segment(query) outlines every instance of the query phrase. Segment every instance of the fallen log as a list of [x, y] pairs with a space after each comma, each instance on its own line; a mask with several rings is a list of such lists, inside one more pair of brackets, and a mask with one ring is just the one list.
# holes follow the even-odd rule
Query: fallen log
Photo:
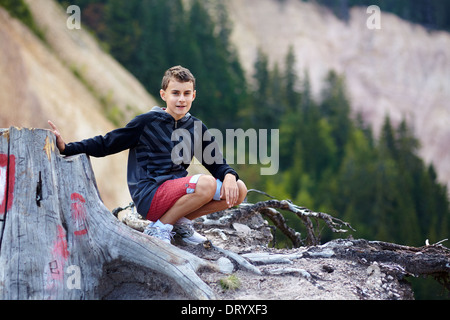
[[0, 130], [0, 299], [101, 299], [114, 296], [114, 290], [120, 290], [122, 299], [135, 298], [133, 288], [127, 289], [122, 285], [129, 280], [130, 272], [125, 277], [124, 269], [133, 269], [135, 274], [144, 274], [144, 280], [140, 281], [148, 297], [163, 299], [160, 293], [165, 292], [174, 296], [195, 299], [214, 299], [214, 292], [195, 273], [201, 268], [218, 269], [213, 264], [176, 247], [150, 237], [123, 224], [104, 206], [99, 193], [89, 158], [85, 154], [66, 158], [61, 156], [55, 147], [55, 137], [49, 130], [12, 128]]

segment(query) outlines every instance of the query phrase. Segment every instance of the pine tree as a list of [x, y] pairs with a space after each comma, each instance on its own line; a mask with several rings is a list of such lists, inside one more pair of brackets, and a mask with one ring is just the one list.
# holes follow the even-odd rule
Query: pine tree
[[269, 107], [268, 100], [269, 102], [270, 87], [271, 81], [267, 55], [259, 48], [257, 58], [254, 65], [254, 77], [253, 75], [255, 86], [252, 104], [252, 127], [257, 128], [263, 128], [267, 127], [268, 121], [270, 121], [270, 117], [267, 117]]
[[[235, 54], [227, 54], [233, 51], [231, 45], [228, 41], [227, 31], [216, 30], [216, 24], [202, 3], [198, 0], [194, 0], [191, 4], [189, 16], [189, 34], [191, 55], [185, 52], [189, 57], [190, 63], [187, 64], [195, 74], [197, 78], [199, 86], [199, 90], [196, 101], [196, 114], [209, 125], [222, 130], [235, 127], [239, 108], [246, 99], [246, 92], [245, 77]], [[222, 21], [226, 18], [222, 17]]]
[[345, 79], [334, 71], [330, 71], [327, 76], [325, 82], [325, 86], [322, 93], [322, 101], [320, 104], [320, 111], [322, 116], [326, 118], [331, 127], [331, 134], [334, 138], [337, 149], [337, 155], [334, 165], [338, 167], [343, 155], [344, 149], [352, 129], [352, 123], [350, 115], [350, 103], [348, 100], [345, 85]]
[[296, 69], [296, 63], [295, 54], [293, 46], [290, 46], [288, 53], [285, 60], [285, 87], [286, 85], [285, 93], [286, 97], [287, 109], [290, 111], [295, 110], [299, 106], [300, 102], [300, 95], [297, 89], [299, 82]]
[[106, 42], [108, 43], [111, 53], [117, 60], [133, 70], [135, 70], [134, 66], [129, 64], [132, 63], [137, 46], [140, 32], [141, 32], [138, 22], [137, 24], [135, 18], [138, 10], [137, 2], [131, 1], [109, 0], [105, 11], [105, 18], [108, 28], [105, 33]]

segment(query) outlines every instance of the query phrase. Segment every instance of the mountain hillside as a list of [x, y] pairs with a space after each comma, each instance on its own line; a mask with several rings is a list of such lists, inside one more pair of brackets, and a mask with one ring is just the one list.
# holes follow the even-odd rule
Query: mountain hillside
[[361, 113], [364, 119], [373, 126], [374, 132], [378, 133], [386, 115], [389, 115], [394, 125], [406, 119], [421, 143], [420, 155], [428, 164], [433, 163], [439, 176], [440, 181], [450, 187], [450, 79], [450, 34], [446, 32], [429, 32], [420, 26], [412, 24], [385, 12], [381, 12], [381, 30], [369, 30], [366, 24], [370, 14], [365, 13], [367, 8], [352, 8], [348, 22], [341, 21], [325, 8], [297, 0], [227, 0], [228, 10], [233, 26], [232, 39], [238, 50], [242, 64], [251, 78], [259, 48], [269, 57], [271, 64], [278, 63], [281, 67], [291, 44], [296, 54], [297, 72], [301, 77], [307, 71], [310, 77], [312, 88], [318, 97], [326, 73], [331, 69], [345, 75], [348, 93], [352, 103], [353, 111]]
[[[84, 29], [69, 30], [66, 23], [68, 16], [55, 1], [43, 0], [26, 1], [38, 26], [43, 30], [47, 43], [44, 43], [25, 26], [0, 7], [0, 105], [0, 128], [13, 126], [24, 127], [49, 128], [46, 120], [51, 119], [59, 128], [64, 138], [68, 142], [106, 133], [115, 127], [104, 115], [109, 112], [115, 112], [123, 122], [129, 121], [135, 113], [148, 110], [155, 104], [155, 100], [144, 90], [140, 83], [112, 58], [101, 50], [96, 42]], [[127, 152], [103, 159], [91, 159], [101, 194], [105, 203], [110, 209], [129, 203], [130, 199], [126, 183], [126, 174]]]

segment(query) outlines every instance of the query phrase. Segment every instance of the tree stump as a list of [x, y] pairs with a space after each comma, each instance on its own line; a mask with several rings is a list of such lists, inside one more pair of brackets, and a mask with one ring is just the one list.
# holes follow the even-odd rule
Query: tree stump
[[214, 299], [214, 293], [196, 274], [199, 268], [218, 268], [211, 263], [176, 247], [150, 237], [129, 227], [117, 220], [101, 201], [91, 164], [87, 156], [62, 157], [56, 147], [54, 135], [49, 130], [12, 128], [0, 130], [0, 299], [95, 299], [118, 298], [124, 299], [145, 298], [163, 299], [167, 298]]

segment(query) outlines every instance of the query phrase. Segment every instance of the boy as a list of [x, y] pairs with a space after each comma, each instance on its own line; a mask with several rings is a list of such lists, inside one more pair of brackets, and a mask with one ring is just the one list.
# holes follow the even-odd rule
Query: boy
[[[138, 116], [123, 128], [114, 130], [104, 136], [99, 136], [79, 142], [65, 144], [56, 126], [50, 120], [49, 123], [56, 137], [57, 146], [61, 153], [68, 156], [83, 153], [96, 157], [102, 157], [129, 149], [127, 181], [130, 193], [139, 214], [152, 221], [144, 232], [169, 243], [175, 231], [188, 243], [197, 244], [208, 240], [193, 230], [192, 221], [196, 218], [240, 204], [246, 196], [247, 188], [238, 175], [226, 162], [221, 155], [214, 154], [213, 159], [222, 159], [222, 161], [205, 161], [202, 156], [202, 163], [212, 175], [199, 175], [188, 177], [187, 169], [194, 154], [198, 141], [202, 141], [201, 150], [219, 150], [214, 139], [203, 141], [204, 134], [207, 130], [206, 126], [188, 112], [196, 96], [195, 78], [189, 70], [177, 65], [167, 70], [162, 81], [160, 96], [166, 104], [166, 108], [155, 107], [149, 112]], [[182, 143], [188, 148], [183, 148], [183, 154], [173, 152], [178, 143]], [[181, 141], [172, 141], [175, 133], [184, 133]], [[195, 137], [201, 133], [202, 137]]]

